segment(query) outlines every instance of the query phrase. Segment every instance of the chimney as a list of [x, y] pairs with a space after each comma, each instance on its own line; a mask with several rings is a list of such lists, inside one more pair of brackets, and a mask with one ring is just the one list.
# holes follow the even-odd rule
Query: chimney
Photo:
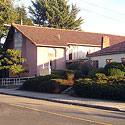
[[109, 37], [107, 36], [103, 36], [102, 38], [101, 45], [101, 49], [105, 48], [109, 46], [110, 46], [110, 44]]

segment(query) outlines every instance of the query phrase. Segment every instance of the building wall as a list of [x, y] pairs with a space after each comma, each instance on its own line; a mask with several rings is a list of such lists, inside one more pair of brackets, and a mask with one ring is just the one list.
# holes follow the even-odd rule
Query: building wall
[[[40, 70], [43, 69], [43, 64], [45, 69], [47, 67], [48, 69], [50, 65], [50, 61], [54, 61], [55, 63], [55, 70], [60, 70], [65, 69], [66, 65], [65, 54], [65, 49], [61, 48], [56, 48], [42, 47], [37, 47], [37, 75], [40, 75]], [[51, 55], [50, 51], [53, 49], [55, 50], [55, 54], [53, 56], [53, 52]]]
[[46, 47], [37, 47], [37, 76], [41, 75], [40, 74], [40, 70], [43, 69], [43, 65], [46, 66], [48, 66], [49, 61], [48, 58], [48, 48]]
[[66, 49], [60, 48], [56, 48], [56, 70], [64, 70], [66, 67]]
[[121, 62], [121, 58], [125, 58], [125, 53], [121, 54], [117, 54], [111, 55], [100, 56], [94, 57], [90, 57], [91, 60], [98, 60], [99, 67], [104, 67], [106, 64], [106, 60], [108, 59], [112, 59], [112, 62]]
[[32, 43], [30, 40], [26, 39], [23, 38], [23, 48], [22, 46], [23, 53], [22, 54], [24, 58], [26, 58], [27, 61], [26, 62], [24, 65], [26, 65], [29, 71], [29, 76], [35, 76], [37, 73], [37, 47], [33, 44]]
[[76, 46], [70, 45], [70, 47], [67, 47], [66, 50], [66, 60], [70, 60], [69, 59], [70, 50], [72, 50], [72, 60], [79, 59], [85, 59], [86, 57], [87, 52], [90, 53], [92, 53], [101, 49], [100, 47], [96, 47], [84, 46]]
[[28, 76], [33, 76], [37, 75], [38, 76], [40, 75], [40, 71], [43, 66], [43, 64], [46, 66], [50, 65], [50, 61], [53, 61], [54, 63], [53, 68], [54, 66], [55, 70], [62, 70], [66, 68], [66, 62], [65, 53], [65, 49], [61, 48], [57, 48], [41, 47], [36, 47], [36, 45], [35, 45], [28, 39], [19, 32], [17, 30], [14, 34], [14, 42], [13, 40], [14, 45], [13, 47], [14, 49], [18, 49], [21, 50], [22, 57], [26, 59], [26, 62], [22, 65], [24, 65], [25, 69], [29, 71]]

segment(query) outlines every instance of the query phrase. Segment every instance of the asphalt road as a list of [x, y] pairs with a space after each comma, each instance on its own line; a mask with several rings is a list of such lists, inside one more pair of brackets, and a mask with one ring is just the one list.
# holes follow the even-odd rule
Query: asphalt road
[[0, 95], [0, 125], [125, 125], [125, 113], [121, 112], [112, 111], [97, 109], [84, 107], [65, 104], [56, 103], [52, 102], [26, 98], [13, 96], [4, 95]]

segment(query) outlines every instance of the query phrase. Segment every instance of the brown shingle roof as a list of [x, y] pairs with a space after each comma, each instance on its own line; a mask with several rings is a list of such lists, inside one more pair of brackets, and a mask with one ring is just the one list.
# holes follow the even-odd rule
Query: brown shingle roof
[[121, 53], [125, 53], [125, 41], [124, 40], [123, 42], [113, 45], [109, 47], [107, 47], [103, 49], [93, 53], [87, 55], [87, 57], [99, 56], [104, 55], [116, 54]]
[[46, 45], [63, 46], [67, 46], [67, 43], [71, 43], [86, 44], [97, 45], [101, 45], [101, 41], [103, 36], [108, 36], [110, 39], [110, 44], [112, 45], [120, 42], [125, 40], [125, 38], [124, 36], [120, 36], [107, 34], [94, 33], [78, 31], [69, 30], [61, 29], [49, 28], [41, 27], [29, 26], [14, 24], [12, 24], [12, 27], [16, 28], [16, 29], [29, 39], [35, 44]]

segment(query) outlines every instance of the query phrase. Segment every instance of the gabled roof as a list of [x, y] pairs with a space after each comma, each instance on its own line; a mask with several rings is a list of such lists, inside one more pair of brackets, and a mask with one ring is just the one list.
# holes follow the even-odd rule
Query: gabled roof
[[122, 42], [114, 45], [113, 45], [109, 47], [107, 47], [103, 49], [93, 53], [88, 54], [87, 57], [92, 57], [96, 56], [109, 55], [114, 54], [125, 53], [125, 41]]
[[120, 36], [107, 34], [95, 33], [79, 31], [69, 30], [62, 29], [48, 28], [42, 27], [28, 26], [24, 25], [12, 24], [11, 29], [14, 28], [20, 32], [27, 38], [36, 45], [45, 45], [62, 46], [67, 46], [68, 43], [73, 44], [73, 43], [80, 44], [85, 44], [99, 46], [101, 45], [102, 37], [104, 36], [108, 36], [110, 40], [110, 45], [112, 45], [120, 42], [125, 40], [125, 36]]

